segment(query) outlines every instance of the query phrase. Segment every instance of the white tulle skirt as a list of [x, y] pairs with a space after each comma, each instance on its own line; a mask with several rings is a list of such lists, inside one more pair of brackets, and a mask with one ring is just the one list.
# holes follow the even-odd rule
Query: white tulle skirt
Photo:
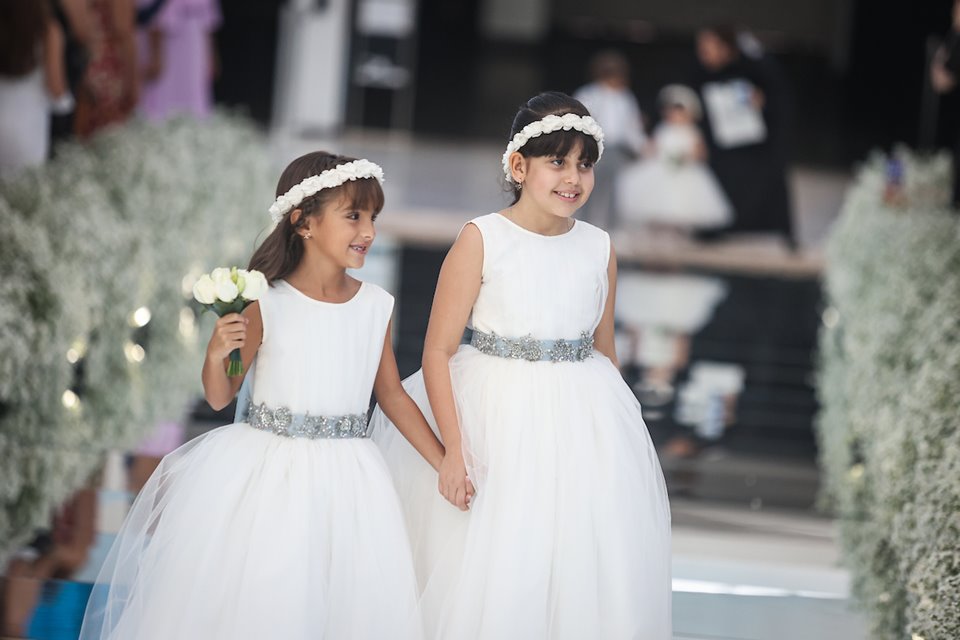
[[690, 162], [679, 165], [658, 158], [638, 162], [624, 169], [617, 178], [616, 191], [621, 220], [627, 223], [660, 223], [695, 228], [715, 228], [729, 225], [732, 221], [732, 207], [716, 179], [703, 163]]
[[[407, 517], [420, 584], [427, 637], [440, 640], [617, 639], [670, 640], [671, 634], [670, 511], [658, 458], [641, 417], [640, 406], [612, 363], [600, 354], [581, 363], [523, 362], [488, 356], [463, 345], [450, 363], [469, 473], [478, 489], [470, 511], [463, 514], [442, 500], [437, 491], [437, 474], [420, 460], [379, 410], [374, 413], [374, 437], [393, 473]], [[418, 371], [403, 384], [436, 430], [421, 375]]]
[[369, 439], [327, 440], [290, 439], [258, 431], [243, 423], [222, 427], [192, 441], [165, 457], [134, 503], [94, 587], [83, 624], [81, 639], [282, 639], [286, 640], [422, 638], [415, 578], [403, 516], [390, 475], [376, 446]]

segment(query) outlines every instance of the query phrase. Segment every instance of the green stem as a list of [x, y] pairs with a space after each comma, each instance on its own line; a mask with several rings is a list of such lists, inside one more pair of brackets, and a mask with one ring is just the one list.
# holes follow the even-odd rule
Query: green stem
[[227, 377], [235, 377], [243, 374], [243, 364], [239, 348], [234, 350], [230, 353], [227, 371]]

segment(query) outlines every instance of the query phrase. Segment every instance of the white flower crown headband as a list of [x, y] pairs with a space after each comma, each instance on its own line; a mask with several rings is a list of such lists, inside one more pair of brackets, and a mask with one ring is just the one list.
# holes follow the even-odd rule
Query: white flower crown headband
[[502, 162], [504, 173], [508, 182], [513, 183], [514, 181], [509, 165], [509, 158], [512, 153], [517, 151], [531, 139], [560, 130], [569, 130], [573, 129], [590, 136], [596, 140], [598, 147], [598, 162], [602, 155], [604, 135], [601, 126], [591, 117], [568, 113], [561, 116], [552, 114], [527, 125], [512, 138], [503, 155]]
[[380, 166], [365, 159], [360, 159], [342, 164], [305, 179], [298, 184], [292, 187], [284, 194], [278, 197], [269, 210], [274, 226], [282, 220], [283, 216], [300, 205], [304, 199], [311, 196], [324, 189], [334, 188], [340, 186], [346, 182], [368, 178], [375, 178], [381, 185], [384, 181], [383, 171]]

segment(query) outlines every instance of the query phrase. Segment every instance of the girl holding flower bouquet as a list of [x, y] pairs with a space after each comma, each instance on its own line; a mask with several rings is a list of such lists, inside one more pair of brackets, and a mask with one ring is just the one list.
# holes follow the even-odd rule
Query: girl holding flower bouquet
[[367, 436], [366, 414], [372, 389], [386, 413], [433, 468], [439, 467], [444, 449], [401, 386], [390, 340], [393, 297], [377, 286], [352, 279], [345, 269], [361, 267], [375, 236], [374, 222], [383, 205], [382, 170], [371, 162], [316, 151], [293, 161], [282, 174], [270, 212], [276, 226], [254, 254], [248, 272], [216, 272], [196, 288], [197, 298], [212, 304], [234, 300], [238, 294], [255, 300], [238, 313], [224, 313], [210, 338], [202, 376], [206, 400], [217, 410], [227, 405], [237, 393], [244, 375], [228, 376], [231, 352], [239, 348], [243, 371], [255, 369], [251, 408], [246, 420], [214, 430], [169, 454], [142, 490], [116, 540], [89, 600], [81, 638], [194, 639], [415, 639], [421, 637], [416, 581], [400, 505], [380, 452]]

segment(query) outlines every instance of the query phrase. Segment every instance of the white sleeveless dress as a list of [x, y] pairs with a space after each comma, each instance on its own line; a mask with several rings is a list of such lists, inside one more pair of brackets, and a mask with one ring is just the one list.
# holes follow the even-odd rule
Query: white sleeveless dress
[[[222, 427], [193, 440], [167, 456], [137, 498], [109, 554], [88, 603], [81, 638], [223, 640], [276, 638], [285, 640], [421, 638], [416, 581], [402, 513], [390, 475], [377, 446], [368, 438], [323, 438], [289, 437], [258, 429], [244, 422]], [[313, 300], [281, 280], [260, 299], [264, 338], [255, 362], [254, 403], [314, 416], [366, 415], [394, 299], [381, 288], [365, 282], [352, 300], [340, 305]]]
[[730, 225], [733, 219], [732, 208], [718, 181], [705, 163], [693, 158], [700, 133], [691, 125], [663, 124], [656, 128], [654, 136], [657, 153], [654, 158], [639, 161], [623, 169], [617, 178], [617, 201], [621, 220], [625, 223], [659, 223], [694, 228], [714, 228]]
[[45, 86], [43, 69], [39, 66], [28, 74], [14, 78], [0, 75], [0, 179], [13, 177], [23, 169], [42, 165], [46, 160], [50, 142], [50, 116], [49, 101]]
[[[438, 640], [582, 640], [587, 638], [657, 640], [671, 639], [670, 511], [659, 461], [641, 416], [640, 405], [610, 360], [598, 352], [580, 362], [524, 361], [489, 355], [463, 344], [449, 363], [469, 474], [478, 489], [470, 511], [462, 514], [437, 493], [437, 476], [378, 410], [372, 420], [373, 434], [394, 474], [413, 544], [427, 635]], [[484, 253], [481, 287], [470, 318], [473, 329], [513, 339], [531, 335], [538, 340], [574, 339], [597, 328], [607, 299], [610, 240], [604, 231], [578, 220], [567, 234], [548, 237], [529, 232], [497, 213], [472, 220], [482, 234]], [[436, 430], [420, 371], [405, 381], [404, 385]]]

